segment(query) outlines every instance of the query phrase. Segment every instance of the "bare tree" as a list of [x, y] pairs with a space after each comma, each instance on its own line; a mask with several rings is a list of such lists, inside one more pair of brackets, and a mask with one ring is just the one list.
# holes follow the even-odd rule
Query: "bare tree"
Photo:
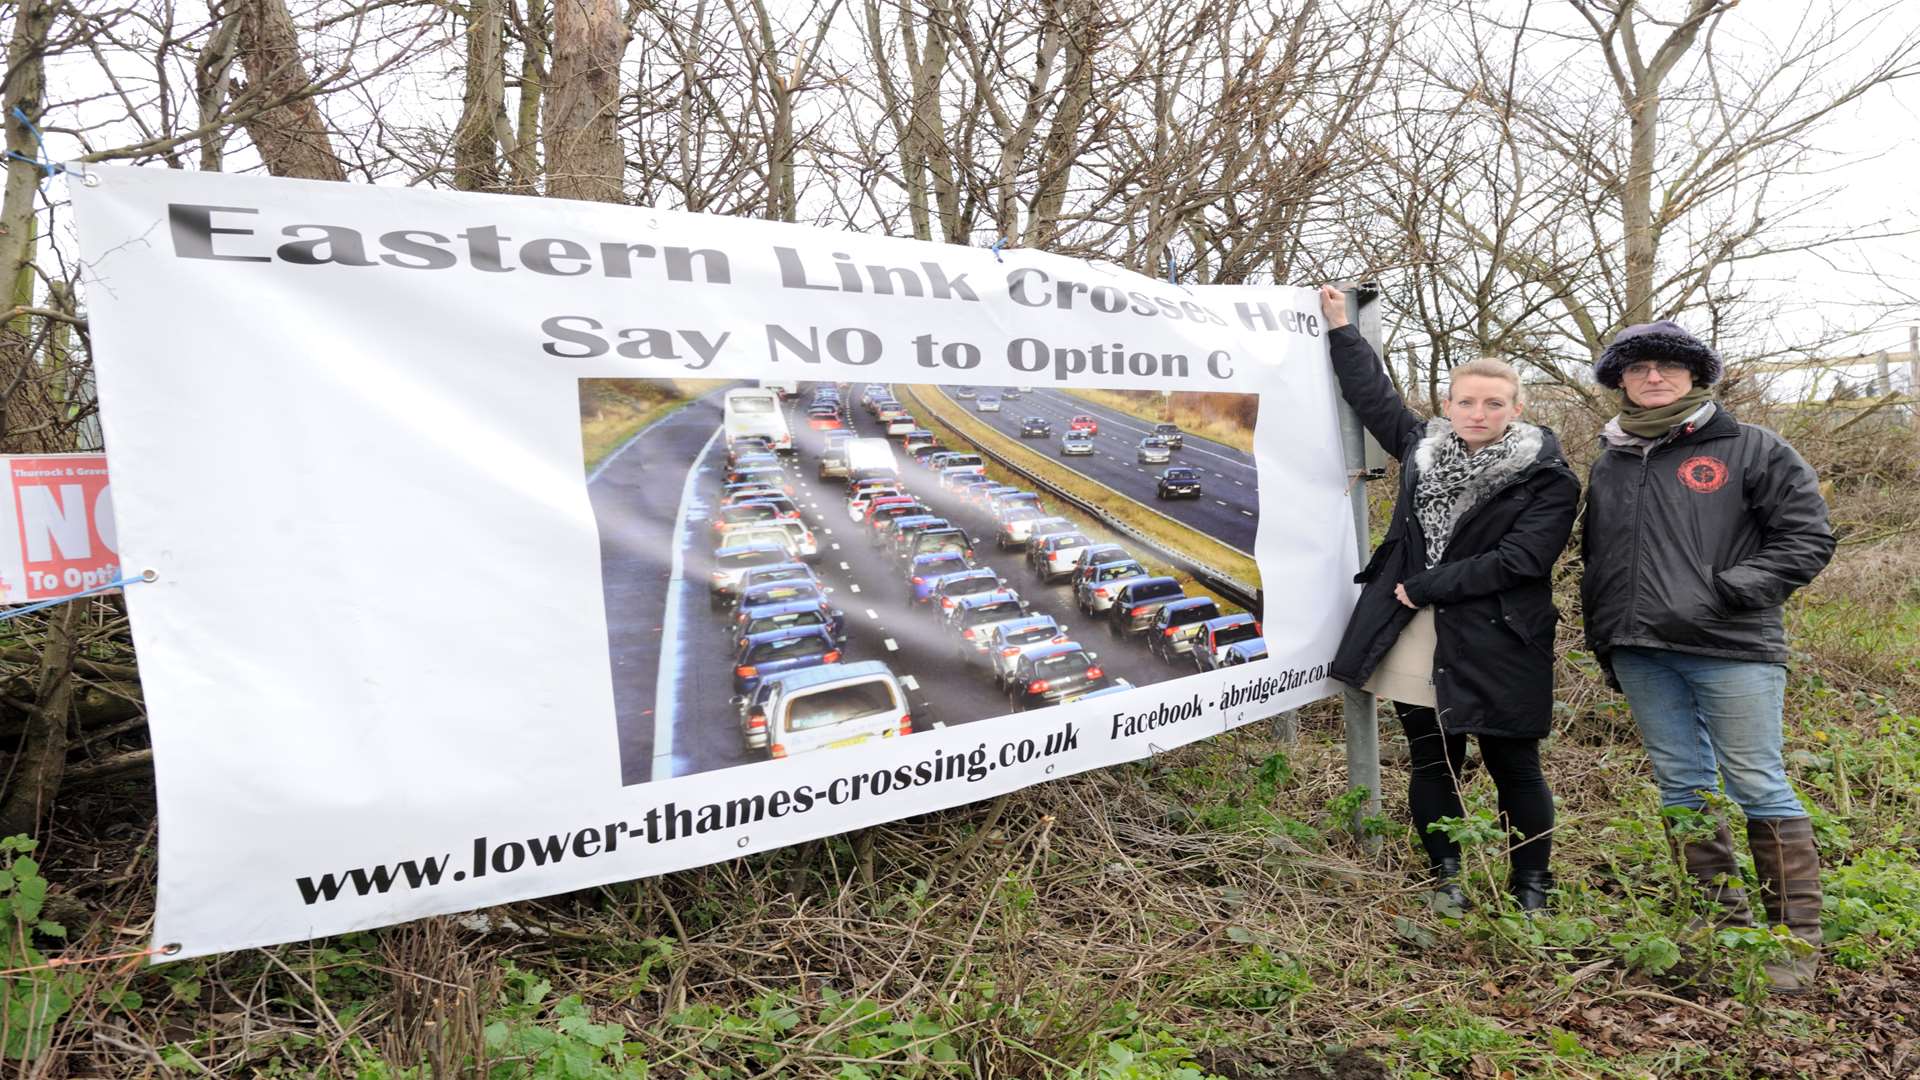
[[[261, 164], [276, 175], [339, 180], [346, 178], [317, 96], [358, 82], [350, 66], [311, 76], [297, 29], [282, 0], [244, 0], [175, 35], [170, 6], [151, 12], [90, 12], [29, 0], [16, 9], [4, 105], [26, 120], [8, 122], [8, 183], [0, 217], [0, 264], [10, 272], [15, 303], [0, 332], [0, 416], [5, 417], [0, 452], [54, 452], [99, 448], [91, 398], [90, 340], [75, 301], [75, 271], [44, 238], [52, 230], [41, 225], [61, 209], [46, 188], [39, 129], [79, 142], [81, 161], [152, 157], [178, 165], [180, 148], [198, 143], [202, 168], [221, 168], [229, 159], [228, 144], [235, 131], [245, 131]], [[83, 714], [73, 675], [83, 643], [82, 627], [100, 601], [68, 603], [42, 619], [14, 624], [41, 627], [31, 674], [0, 673], [0, 737], [12, 746], [0, 774], [0, 834], [37, 831], [57, 798], [74, 752], [107, 754], [81, 766], [94, 777], [118, 775], [117, 759], [144, 765], [150, 755], [138, 747], [115, 759], [113, 745], [96, 736], [76, 741], [73, 728]], [[106, 95], [86, 92], [73, 102], [47, 102], [46, 63], [79, 55], [97, 60]], [[121, 47], [124, 34], [139, 38], [149, 28], [160, 28], [164, 48], [138, 51]], [[152, 65], [152, 82], [139, 83], [131, 60]], [[125, 108], [119, 115], [96, 107], [101, 99]], [[102, 134], [116, 140], [108, 146], [90, 145]], [[181, 86], [190, 88], [189, 100], [173, 96]], [[236, 63], [247, 79], [233, 77]]]
[[505, 21], [502, 0], [471, 0], [466, 9], [465, 89], [459, 121], [454, 136], [454, 186], [460, 190], [479, 191], [499, 190], [503, 185], [501, 148], [513, 148], [518, 142], [505, 113]]
[[4, 200], [0, 205], [0, 273], [4, 273], [17, 304], [31, 302], [31, 295], [21, 297], [19, 280], [31, 281], [28, 264], [37, 234], [34, 228], [33, 202], [44, 173], [33, 163], [41, 158], [41, 151], [30, 124], [37, 123], [43, 115], [46, 87], [44, 59], [55, 6], [50, 0], [22, 0], [16, 11], [10, 42], [4, 95], [0, 100], [4, 113], [7, 155]]
[[620, 96], [620, 61], [631, 38], [631, 30], [612, 0], [557, 0], [554, 9], [552, 53], [554, 60], [545, 95], [544, 134], [548, 196], [611, 202], [622, 201], [624, 156], [618, 133]]
[[[933, 207], [937, 204], [941, 236], [950, 242], [965, 242], [968, 231], [960, 214], [960, 201], [941, 90], [947, 72], [949, 42], [956, 30], [955, 15], [948, 0], [932, 0], [923, 22], [904, 6], [897, 8], [891, 36], [883, 24], [883, 7], [877, 0], [865, 0], [864, 29], [868, 48], [880, 69], [875, 80], [888, 126], [894, 134], [899, 162], [899, 181], [907, 200], [913, 237], [932, 240], [934, 234]], [[904, 88], [888, 72], [896, 39], [908, 75]]]
[[[537, 156], [540, 111], [544, 93], [549, 41], [548, 9], [545, 0], [526, 0], [525, 13], [516, 19], [514, 26], [522, 51], [519, 69], [517, 112], [511, 139], [502, 138], [514, 192], [524, 194], [534, 193], [539, 171]], [[520, 10], [516, 4], [513, 9], [518, 16]]]
[[1625, 245], [1625, 288], [1622, 321], [1629, 324], [1649, 321], [1652, 310], [1657, 236], [1652, 200], [1655, 161], [1659, 145], [1659, 117], [1662, 86], [1693, 45], [1704, 25], [1732, 8], [1738, 0], [1690, 0], [1678, 23], [1670, 27], [1650, 57], [1643, 54], [1637, 22], [1657, 27], [1658, 23], [1642, 14], [1634, 0], [1620, 0], [1612, 5], [1594, 0], [1575, 0], [1574, 7], [1592, 28], [1595, 42], [1604, 59], [1628, 123], [1628, 165], [1621, 195], [1621, 214]]
[[324, 119], [311, 92], [312, 87], [291, 15], [282, 0], [236, 0], [230, 18], [235, 21], [235, 52], [249, 79], [273, 104], [249, 116], [244, 122], [257, 150], [274, 175], [322, 180], [345, 181], [345, 171], [332, 146]]
[[1513, 23], [1470, 9], [1453, 11], [1419, 28], [1393, 114], [1368, 137], [1381, 183], [1365, 190], [1374, 209], [1375, 271], [1402, 271], [1420, 286], [1408, 310], [1431, 371], [1478, 352], [1519, 360], [1600, 413], [1612, 407], [1593, 394], [1582, 373], [1621, 326], [1662, 317], [1691, 316], [1716, 340], [1753, 354], [1815, 343], [1767, 342], [1767, 315], [1740, 272], [1775, 253], [1832, 242], [1795, 231], [1790, 220], [1819, 197], [1780, 192], [1817, 151], [1813, 136], [1834, 111], [1895, 80], [1920, 72], [1920, 40], [1874, 38], [1885, 9], [1809, 13], [1779, 49], [1736, 41], [1733, 4], [1688, 0], [1680, 14], [1663, 20], [1642, 3], [1573, 1], [1568, 8], [1527, 6]]

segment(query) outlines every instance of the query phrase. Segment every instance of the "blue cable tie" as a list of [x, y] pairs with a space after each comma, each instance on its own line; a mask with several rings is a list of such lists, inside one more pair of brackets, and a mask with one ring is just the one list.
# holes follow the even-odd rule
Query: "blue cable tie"
[[5, 156], [9, 159], [27, 162], [45, 173], [46, 177], [50, 178], [63, 170], [60, 165], [37, 159], [8, 149]]
[[18, 104], [10, 110], [12, 116], [32, 135], [38, 149], [38, 157], [28, 157], [11, 150], [6, 151], [6, 157], [11, 160], [24, 161], [42, 170], [48, 179], [64, 171], [64, 166], [49, 159], [41, 132]]
[[79, 592], [0, 612], [0, 622], [82, 598], [101, 593], [130, 584], [153, 580], [144, 574], [127, 577], [123, 577], [110, 583]]
[[992, 244], [990, 248], [997, 262], [1003, 263], [1004, 261], [1001, 256], [1001, 251], [1007, 242], [1006, 236], [1001, 236]]

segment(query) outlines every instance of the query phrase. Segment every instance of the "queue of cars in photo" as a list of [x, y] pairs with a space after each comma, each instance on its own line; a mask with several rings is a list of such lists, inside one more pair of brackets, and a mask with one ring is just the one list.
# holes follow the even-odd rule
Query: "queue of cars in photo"
[[[1014, 712], [1129, 688], [1085, 642], [1087, 636], [1037, 610], [1021, 589], [1063, 586], [1086, 619], [1100, 621], [1112, 641], [1145, 639], [1148, 654], [1161, 662], [1207, 670], [1264, 657], [1258, 622], [1251, 615], [1222, 613], [1212, 597], [1188, 596], [1175, 578], [1156, 575], [1122, 545], [1098, 541], [1072, 519], [1053, 512], [1041, 494], [990, 479], [984, 457], [970, 448], [944, 447], [883, 384], [790, 383], [739, 393], [739, 415], [726, 423], [725, 470], [709, 523], [714, 544], [708, 579], [709, 609], [726, 622], [741, 745], [752, 754], [776, 757], [910, 734], [916, 724], [901, 677], [885, 659], [850, 656], [846, 614], [817, 571], [822, 541], [796, 501], [793, 471], [781, 456], [798, 450], [784, 420], [766, 415], [766, 401], [795, 402], [818, 479], [845, 483], [840, 513], [872, 559], [898, 582], [897, 605], [912, 617], [932, 622], [955, 667], [988, 679]], [[1090, 452], [1099, 419], [1083, 414], [1070, 420], [1061, 453]], [[1019, 552], [1032, 583], [1016, 582], [984, 561], [987, 536], [996, 552]], [[989, 413], [1021, 391], [956, 388], [951, 395]], [[1138, 452], [1168, 454], [1179, 446], [1177, 428], [1145, 439]], [[1052, 437], [1052, 424], [1033, 416], [1021, 423], [1021, 437]], [[857, 403], [886, 436], [862, 436], [851, 411]], [[870, 577], [864, 605], [893, 601], [875, 596]], [[836, 548], [849, 530], [834, 528]]]

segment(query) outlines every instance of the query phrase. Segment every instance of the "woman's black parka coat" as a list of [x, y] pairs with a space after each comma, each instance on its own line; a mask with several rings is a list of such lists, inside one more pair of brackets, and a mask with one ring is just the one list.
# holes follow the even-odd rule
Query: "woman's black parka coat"
[[1414, 453], [1424, 437], [1451, 429], [1409, 411], [1387, 377], [1375, 353], [1354, 327], [1345, 325], [1329, 332], [1332, 361], [1343, 395], [1381, 447], [1403, 462], [1399, 492], [1386, 537], [1355, 581], [1364, 585], [1330, 670], [1336, 678], [1355, 686], [1365, 683], [1415, 612], [1394, 597], [1395, 584], [1402, 583], [1414, 604], [1434, 607], [1437, 639], [1434, 678], [1440, 723], [1447, 732], [1538, 739], [1548, 734], [1552, 712], [1556, 611], [1551, 599], [1551, 572], [1572, 533], [1581, 489], [1552, 432], [1545, 429], [1536, 459], [1459, 517], [1442, 560], [1429, 570], [1425, 564], [1426, 539], [1413, 512]]

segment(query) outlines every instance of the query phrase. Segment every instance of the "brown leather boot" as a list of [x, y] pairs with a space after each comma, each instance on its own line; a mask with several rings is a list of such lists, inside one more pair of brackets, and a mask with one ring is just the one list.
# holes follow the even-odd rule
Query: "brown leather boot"
[[1784, 924], [1794, 937], [1812, 946], [1812, 953], [1765, 965], [1774, 993], [1806, 993], [1814, 988], [1822, 939], [1820, 865], [1810, 817], [1778, 819], [1748, 819], [1747, 832], [1760, 883], [1761, 897], [1770, 925]]
[[1671, 823], [1667, 823], [1667, 836], [1676, 858], [1688, 875], [1697, 881], [1707, 900], [1719, 906], [1719, 914], [1696, 919], [1689, 929], [1700, 929], [1710, 925], [1714, 927], [1749, 927], [1753, 925], [1750, 905], [1736, 863], [1731, 833], [1724, 819], [1718, 819], [1714, 835], [1706, 840], [1681, 844], [1674, 832]]

